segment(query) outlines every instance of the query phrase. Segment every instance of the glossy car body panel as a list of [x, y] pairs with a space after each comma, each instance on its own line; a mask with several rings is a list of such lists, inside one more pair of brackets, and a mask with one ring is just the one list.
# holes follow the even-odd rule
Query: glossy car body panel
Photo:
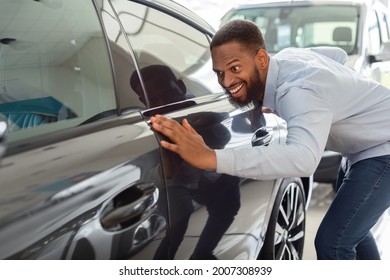
[[[3, 248], [0, 252], [17, 252], [27, 244], [35, 240], [41, 246], [42, 254], [35, 248], [30, 248], [33, 252], [23, 252], [23, 258], [38, 258], [45, 257], [44, 251], [46, 246], [52, 246], [56, 239], [66, 234], [70, 238], [80, 230], [80, 226], [95, 218], [99, 214], [98, 210], [104, 206], [118, 194], [148, 181], [143, 175], [159, 161], [159, 155], [157, 142], [145, 122], [143, 121], [135, 125], [130, 123], [126, 124], [59, 143], [32, 150], [23, 154], [6, 157], [2, 160], [1, 176], [2, 204], [1, 202], [2, 226], [9, 224], [6, 231], [1, 234]], [[137, 163], [136, 154], [149, 155], [147, 160]], [[58, 252], [62, 255], [48, 257], [62, 258], [66, 252]], [[15, 229], [12, 225], [16, 219], [21, 223], [15, 223]], [[99, 247], [99, 243], [92, 245]], [[103, 258], [110, 257], [106, 254]], [[55, 228], [55, 232], [50, 233]]]

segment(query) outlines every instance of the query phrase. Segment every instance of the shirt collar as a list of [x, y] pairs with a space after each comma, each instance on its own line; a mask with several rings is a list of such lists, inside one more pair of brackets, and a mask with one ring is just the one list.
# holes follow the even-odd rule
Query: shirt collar
[[278, 63], [274, 58], [270, 56], [269, 59], [269, 65], [266, 82], [264, 99], [263, 102], [263, 106], [268, 108], [273, 111], [275, 110], [276, 84], [277, 86], [277, 76], [279, 71], [279, 67]]

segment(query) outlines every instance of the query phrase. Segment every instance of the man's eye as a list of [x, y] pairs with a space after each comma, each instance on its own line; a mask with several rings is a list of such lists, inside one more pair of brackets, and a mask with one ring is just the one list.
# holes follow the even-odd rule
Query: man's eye
[[234, 72], [235, 72], [239, 71], [241, 67], [239, 66], [234, 66], [230, 69]]
[[215, 73], [217, 77], [222, 77], [223, 76], [223, 72], [215, 72]]

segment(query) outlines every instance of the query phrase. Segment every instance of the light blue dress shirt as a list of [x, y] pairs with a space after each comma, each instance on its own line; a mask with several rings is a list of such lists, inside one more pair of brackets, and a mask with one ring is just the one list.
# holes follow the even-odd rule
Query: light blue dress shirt
[[313, 174], [321, 158], [325, 148], [341, 153], [348, 158], [350, 164], [366, 158], [390, 154], [390, 90], [370, 79], [362, 76], [344, 66], [347, 56], [343, 50], [336, 48], [319, 48], [305, 49], [287, 48], [270, 58], [263, 105], [276, 113], [287, 122], [288, 131], [286, 143], [267, 146], [240, 148], [229, 148], [216, 150], [217, 162], [217, 172], [255, 179], [272, 179], [286, 177], [305, 177]]

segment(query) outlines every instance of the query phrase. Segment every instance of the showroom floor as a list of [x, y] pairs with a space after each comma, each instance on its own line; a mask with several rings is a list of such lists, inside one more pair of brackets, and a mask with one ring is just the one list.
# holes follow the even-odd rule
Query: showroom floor
[[[306, 236], [305, 243], [305, 251], [303, 257], [304, 260], [315, 260], [316, 256], [314, 246], [314, 238], [318, 227], [321, 221], [333, 198], [333, 191], [331, 185], [325, 184], [316, 184], [313, 192], [312, 197], [307, 214]], [[389, 214], [384, 217], [380, 227], [377, 227], [377, 233], [378, 231], [377, 239], [378, 245], [382, 253], [382, 259], [386, 260], [390, 260], [390, 216]]]

